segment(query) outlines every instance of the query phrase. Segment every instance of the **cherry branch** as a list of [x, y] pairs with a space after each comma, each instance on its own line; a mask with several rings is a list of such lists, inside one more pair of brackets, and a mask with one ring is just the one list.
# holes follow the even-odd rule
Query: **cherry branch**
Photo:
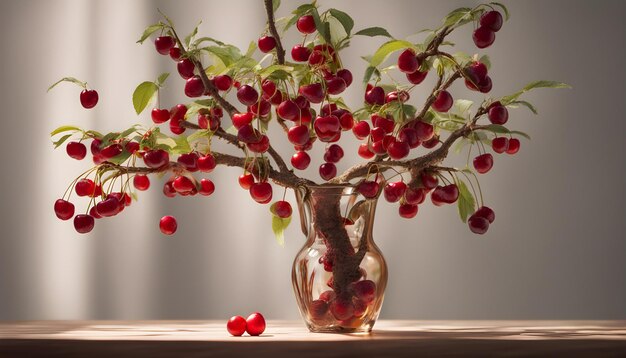
[[277, 60], [279, 65], [284, 65], [285, 61], [285, 51], [283, 47], [281, 42], [280, 37], [276, 28], [274, 16], [273, 1], [271, 0], [264, 0], [265, 7], [267, 14], [269, 31], [276, 42], [276, 54]]

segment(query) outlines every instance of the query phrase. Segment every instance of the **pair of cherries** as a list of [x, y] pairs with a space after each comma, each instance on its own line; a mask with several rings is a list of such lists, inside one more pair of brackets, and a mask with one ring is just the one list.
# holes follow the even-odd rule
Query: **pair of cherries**
[[227, 329], [230, 334], [234, 336], [242, 336], [246, 331], [251, 336], [257, 336], [261, 335], [264, 331], [266, 327], [266, 323], [264, 318], [262, 314], [258, 312], [250, 314], [246, 320], [241, 316], [235, 316], [231, 317], [227, 324]]

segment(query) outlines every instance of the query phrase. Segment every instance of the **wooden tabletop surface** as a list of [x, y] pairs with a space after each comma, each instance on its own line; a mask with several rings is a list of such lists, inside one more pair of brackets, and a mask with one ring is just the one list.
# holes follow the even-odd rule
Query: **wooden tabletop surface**
[[306, 357], [345, 357], [349, 356], [410, 357], [418, 355], [534, 356], [607, 356], [626, 357], [626, 321], [383, 321], [378, 322], [371, 334], [332, 334], [310, 333], [300, 321], [268, 321], [266, 330], [261, 337], [233, 337], [228, 334], [223, 321], [25, 321], [0, 323], [0, 357], [118, 357], [122, 356], [147, 357], [191, 356], [196, 357], [230, 356], [271, 357], [289, 356]]

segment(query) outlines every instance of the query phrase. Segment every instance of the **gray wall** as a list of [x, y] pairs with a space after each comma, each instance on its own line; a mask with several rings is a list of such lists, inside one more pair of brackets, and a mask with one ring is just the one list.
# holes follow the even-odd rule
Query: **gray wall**
[[[157, 6], [170, 15], [185, 34], [203, 17], [202, 33], [244, 47], [264, 29], [264, 15], [260, 1], [42, 1], [5, 1], [0, 2], [0, 29], [3, 51], [0, 69], [3, 167], [0, 186], [3, 209], [0, 219], [0, 319], [98, 319], [219, 318], [260, 310], [273, 319], [298, 317], [290, 281], [291, 261], [304, 240], [296, 224], [289, 228], [284, 249], [274, 243], [267, 208], [253, 203], [235, 183], [239, 170], [221, 169], [211, 175], [218, 189], [211, 198], [163, 199], [157, 186], [120, 216], [100, 223], [90, 236], [78, 236], [70, 223], [56, 220], [51, 205], [74, 176], [86, 169], [87, 163], [69, 160], [62, 150], [53, 151], [47, 134], [59, 124], [74, 123], [108, 132], [149, 118], [135, 118], [130, 99], [135, 85], [164, 71], [176, 71], [168, 59], [157, 56], [150, 45], [140, 46], [134, 43], [145, 26], [157, 19]], [[380, 204], [374, 234], [390, 265], [390, 280], [382, 317], [399, 319], [556, 318], [626, 318], [625, 130], [625, 3], [620, 1], [562, 1], [507, 1], [513, 17], [497, 35], [497, 42], [487, 52], [493, 61], [494, 95], [504, 95], [535, 79], [553, 79], [571, 83], [573, 90], [539, 91], [526, 97], [541, 110], [538, 119], [523, 110], [512, 111], [510, 125], [533, 136], [515, 157], [497, 156], [494, 170], [481, 178], [486, 200], [497, 211], [497, 220], [485, 237], [473, 236], [457, 217], [455, 208], [421, 205], [418, 217], [411, 221], [398, 218], [395, 205]], [[358, 28], [382, 24], [398, 37], [407, 36], [422, 28], [434, 27], [450, 9], [477, 4], [473, 1], [351, 1], [335, 5], [354, 16]], [[101, 101], [97, 108], [87, 112], [78, 106], [77, 89], [67, 84], [46, 95], [46, 86], [66, 74], [86, 79], [100, 91]], [[343, 57], [358, 79], [365, 66], [358, 56], [372, 52], [381, 41], [359, 38]], [[174, 237], [161, 237], [156, 225], [163, 214], [177, 215], [180, 229]], [[475, 51], [468, 28], [453, 38], [462, 50]], [[182, 97], [172, 88], [162, 100], [169, 104]], [[421, 87], [412, 97], [421, 102], [430, 83]], [[347, 97], [354, 105], [361, 96], [354, 86]], [[172, 75], [170, 86], [182, 89], [182, 81]], [[279, 16], [297, 4], [285, 0]], [[467, 94], [462, 85], [453, 87], [452, 94]], [[292, 46], [298, 37], [293, 33], [285, 42]]]

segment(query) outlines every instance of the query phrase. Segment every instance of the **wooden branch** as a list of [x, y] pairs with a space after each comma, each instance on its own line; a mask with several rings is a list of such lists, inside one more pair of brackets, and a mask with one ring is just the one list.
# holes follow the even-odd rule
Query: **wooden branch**
[[278, 64], [284, 65], [285, 61], [285, 51], [282, 45], [275, 23], [273, 5], [273, 0], [264, 0], [266, 12], [267, 12], [268, 24], [269, 31], [276, 42], [276, 55]]

